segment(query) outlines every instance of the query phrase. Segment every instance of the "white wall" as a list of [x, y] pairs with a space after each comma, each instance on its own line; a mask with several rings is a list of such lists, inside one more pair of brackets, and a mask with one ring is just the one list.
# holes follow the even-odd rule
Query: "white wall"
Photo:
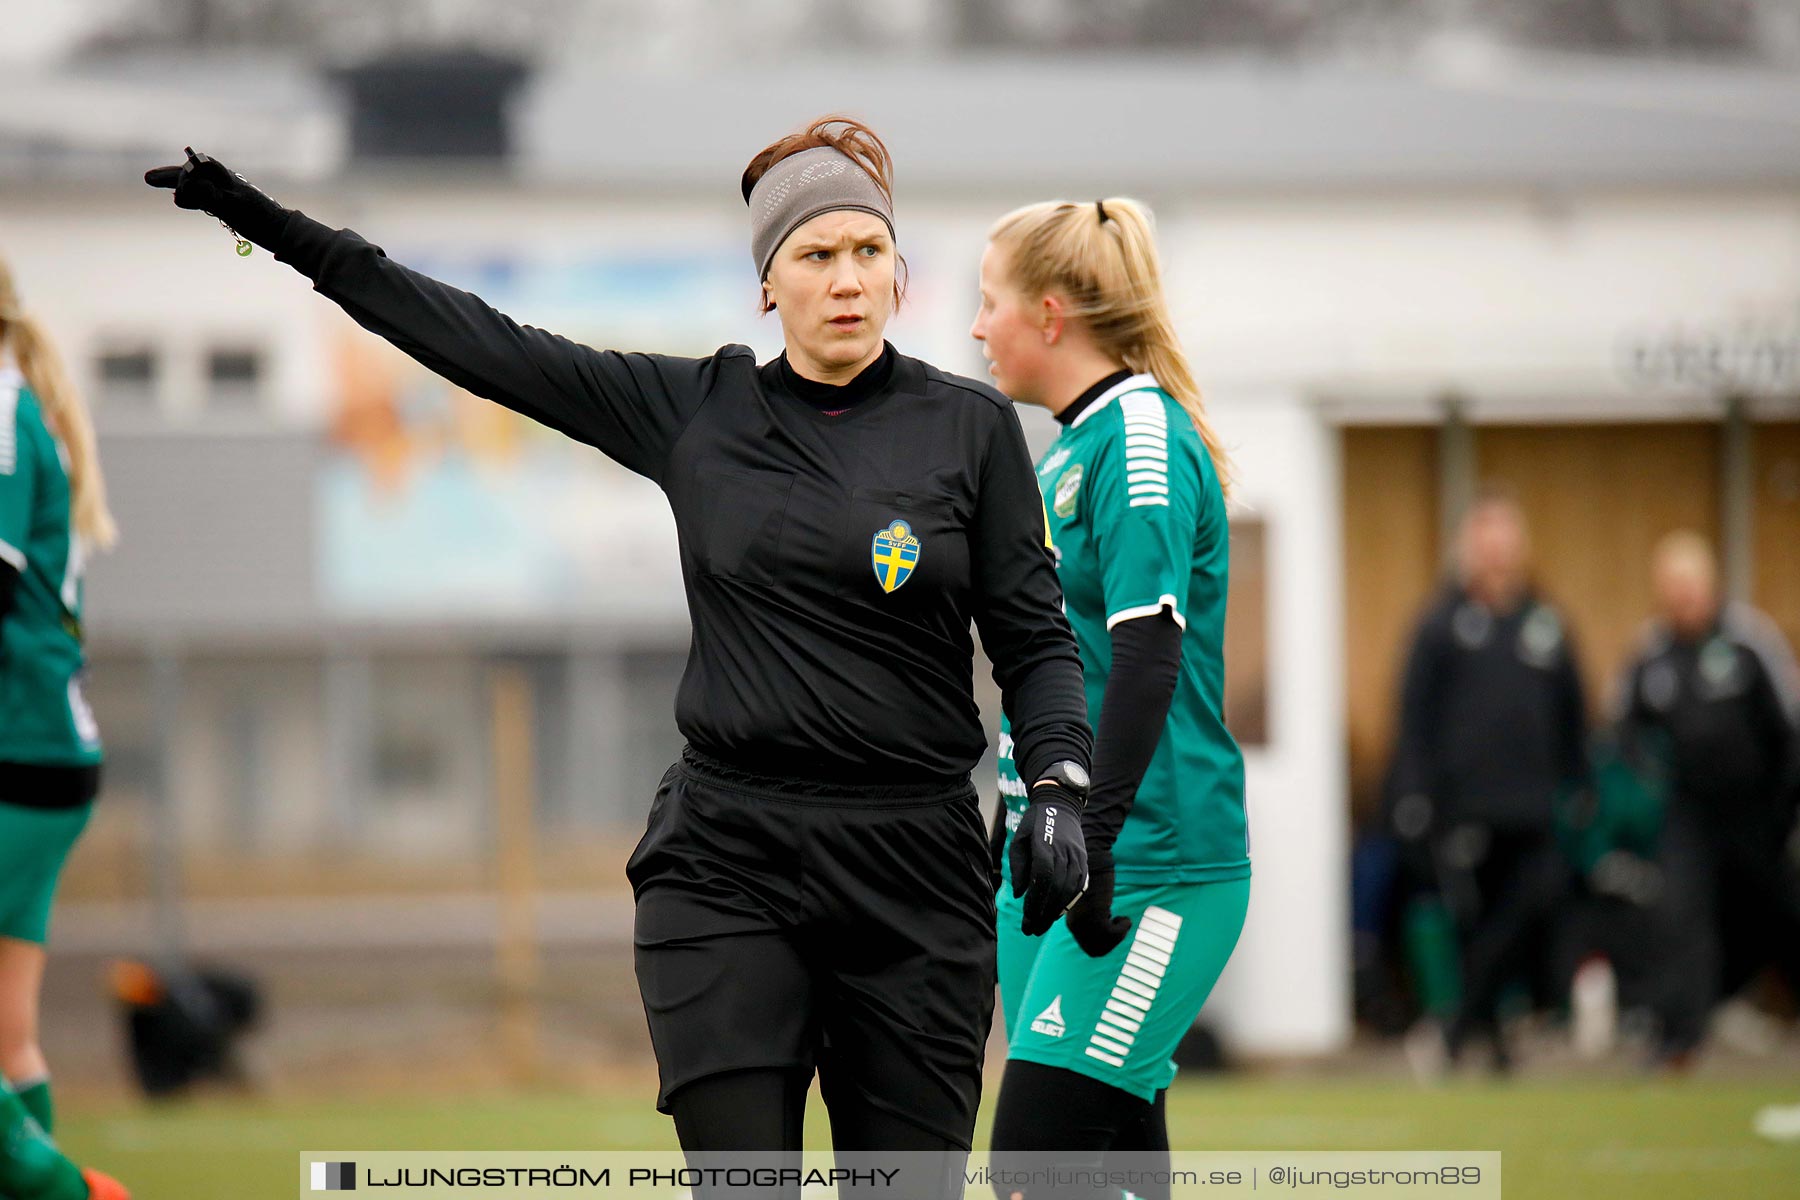
[[1606, 194], [1548, 199], [1528, 193], [1449, 196], [1271, 198], [1202, 201], [1184, 208], [1163, 226], [1170, 284], [1185, 315], [1193, 351], [1212, 387], [1265, 386], [1366, 394], [1459, 391], [1474, 398], [1536, 392], [1579, 404], [1619, 393], [1628, 387], [1618, 369], [1621, 340], [1648, 329], [1778, 322], [1793, 328], [1800, 313], [1800, 195], [1791, 192]]
[[1277, 1055], [1324, 1053], [1342, 1045], [1351, 1029], [1348, 945], [1348, 809], [1342, 704], [1343, 625], [1338, 436], [1303, 399], [1289, 394], [1257, 393], [1214, 404], [1214, 414], [1240, 473], [1235, 505], [1264, 521], [1267, 578], [1270, 732], [1267, 744], [1246, 751], [1246, 784], [1252, 855], [1251, 901], [1244, 934], [1206, 1010], [1238, 1053]]

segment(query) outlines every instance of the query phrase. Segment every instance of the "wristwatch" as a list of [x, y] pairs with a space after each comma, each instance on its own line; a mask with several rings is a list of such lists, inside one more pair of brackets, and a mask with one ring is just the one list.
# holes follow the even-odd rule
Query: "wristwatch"
[[1090, 779], [1087, 770], [1078, 763], [1070, 760], [1062, 760], [1051, 765], [1044, 774], [1033, 785], [1033, 790], [1046, 784], [1056, 784], [1072, 797], [1078, 812], [1084, 811], [1087, 805], [1090, 787]]

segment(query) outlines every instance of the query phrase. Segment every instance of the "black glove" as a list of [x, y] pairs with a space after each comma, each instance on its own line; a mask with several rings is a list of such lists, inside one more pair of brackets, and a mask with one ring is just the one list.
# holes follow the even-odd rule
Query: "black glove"
[[240, 236], [271, 251], [275, 248], [290, 211], [214, 159], [187, 148], [188, 161], [182, 165], [153, 168], [145, 173], [145, 182], [153, 187], [173, 189], [175, 204], [180, 208], [204, 211], [218, 218]]
[[1082, 892], [1087, 882], [1087, 861], [1078, 807], [1070, 793], [1053, 782], [1032, 789], [1031, 801], [1008, 851], [1014, 897], [1024, 896], [1022, 932], [1031, 937], [1045, 933]]
[[1112, 904], [1114, 896], [1114, 864], [1111, 849], [1095, 849], [1087, 858], [1088, 883], [1085, 891], [1068, 911], [1065, 923], [1078, 945], [1091, 957], [1104, 957], [1118, 946], [1132, 926], [1131, 918], [1112, 916]]

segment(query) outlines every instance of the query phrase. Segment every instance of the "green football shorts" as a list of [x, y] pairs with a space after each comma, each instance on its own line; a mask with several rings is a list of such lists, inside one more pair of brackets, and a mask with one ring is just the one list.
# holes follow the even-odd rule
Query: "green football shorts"
[[88, 822], [93, 807], [92, 802], [71, 808], [42, 809], [0, 802], [0, 936], [41, 944], [47, 939], [51, 907], [64, 861]]
[[1133, 918], [1133, 928], [1121, 944], [1104, 958], [1092, 958], [1079, 947], [1061, 921], [1040, 938], [1020, 933], [1022, 905], [1005, 887], [998, 902], [998, 966], [1004, 1020], [1009, 1039], [1008, 1058], [1065, 1068], [1150, 1100], [1175, 1078], [1173, 1052], [1193, 1023], [1237, 943], [1247, 912], [1250, 878], [1194, 883], [1117, 885], [1113, 912]]

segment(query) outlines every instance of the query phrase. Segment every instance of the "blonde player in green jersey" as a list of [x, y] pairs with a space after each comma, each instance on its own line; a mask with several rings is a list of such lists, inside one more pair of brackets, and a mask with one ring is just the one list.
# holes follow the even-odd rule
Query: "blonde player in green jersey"
[[[1168, 1153], [1160, 1100], [1175, 1071], [1170, 1057], [1223, 970], [1245, 921], [1250, 871], [1241, 752], [1223, 722], [1223, 638], [1229, 541], [1226, 507], [1229, 467], [1176, 337], [1163, 293], [1149, 213], [1130, 199], [1049, 203], [1018, 209], [995, 224], [981, 266], [981, 309], [970, 332], [981, 341], [997, 385], [1016, 401], [1047, 408], [1063, 429], [1037, 466], [1051, 543], [1083, 664], [1089, 713], [1097, 732], [1091, 794], [1081, 819], [1088, 853], [1089, 887], [1063, 920], [1040, 940], [1022, 935], [1019, 902], [1003, 883], [999, 906], [999, 975], [1009, 1048], [992, 1137], [996, 1154], [1041, 1151], [1094, 1158], [1126, 1150]], [[1027, 802], [1002, 728], [1001, 787], [1009, 826]], [[1009, 885], [1017, 836], [1002, 873]]]
[[87, 822], [100, 777], [101, 742], [81, 690], [82, 567], [87, 550], [109, 547], [116, 534], [105, 497], [90, 419], [41, 327], [22, 307], [6, 263], [0, 261], [0, 1196], [15, 1200], [119, 1200], [127, 1194], [117, 1182], [97, 1172], [80, 1170], [58, 1151], [50, 1135], [54, 1122], [48, 1067], [38, 1043], [37, 1016], [50, 910], [62, 863]]

